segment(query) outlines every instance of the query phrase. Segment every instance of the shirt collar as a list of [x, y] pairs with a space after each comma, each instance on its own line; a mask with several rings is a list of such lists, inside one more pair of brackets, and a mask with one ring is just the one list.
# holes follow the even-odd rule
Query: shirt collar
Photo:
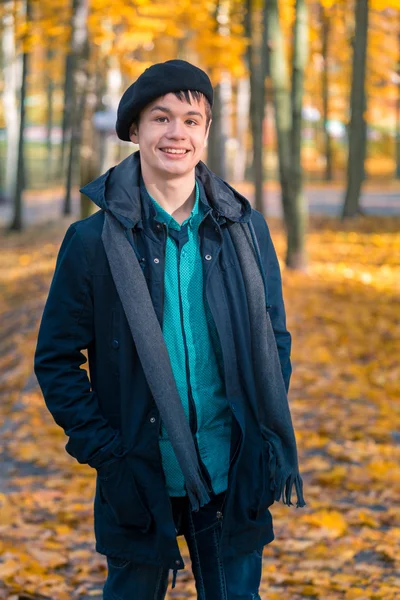
[[203, 202], [200, 202], [200, 194], [199, 185], [196, 179], [195, 184], [195, 202], [193, 208], [189, 217], [183, 221], [181, 225], [162, 207], [158, 203], [150, 194], [145, 186], [143, 179], [142, 178], [141, 185], [142, 186], [153, 203], [156, 213], [155, 219], [160, 222], [166, 223], [167, 227], [178, 230], [187, 223], [190, 228], [196, 226], [201, 218], [204, 210]]

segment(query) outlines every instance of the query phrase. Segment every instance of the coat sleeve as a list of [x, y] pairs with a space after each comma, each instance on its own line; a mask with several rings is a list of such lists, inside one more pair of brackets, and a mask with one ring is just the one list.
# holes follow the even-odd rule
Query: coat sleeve
[[286, 315], [282, 289], [282, 282], [279, 264], [276, 253], [268, 226], [263, 216], [260, 212], [253, 210], [253, 215], [252, 220], [260, 248], [261, 256], [266, 278], [268, 301], [271, 306], [269, 313], [277, 345], [283, 378], [287, 393], [289, 390], [290, 381], [292, 370], [290, 357], [291, 351], [291, 335], [286, 326]]
[[101, 413], [96, 394], [91, 388], [87, 372], [80, 366], [87, 362], [82, 350], [87, 349], [93, 340], [94, 333], [90, 270], [82, 241], [75, 225], [71, 225], [66, 234], [59, 252], [55, 270], [39, 331], [34, 363], [34, 369], [47, 406], [56, 423], [63, 428], [69, 439], [66, 445], [66, 451], [80, 463], [86, 463], [96, 468], [123, 453], [120, 433], [112, 428]]

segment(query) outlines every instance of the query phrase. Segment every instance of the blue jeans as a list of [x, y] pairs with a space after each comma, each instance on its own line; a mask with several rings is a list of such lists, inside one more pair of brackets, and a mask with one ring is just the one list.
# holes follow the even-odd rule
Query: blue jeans
[[[261, 600], [258, 592], [262, 571], [262, 547], [249, 554], [226, 558], [219, 557], [219, 547], [222, 524], [220, 508], [223, 503], [225, 492], [216, 496], [197, 512], [191, 512], [187, 497], [171, 498], [174, 519], [178, 535], [184, 535], [188, 546], [197, 593], [198, 600]], [[107, 557], [108, 575], [104, 588], [103, 600], [164, 600], [167, 591], [169, 568], [150, 565], [142, 565], [129, 561]]]

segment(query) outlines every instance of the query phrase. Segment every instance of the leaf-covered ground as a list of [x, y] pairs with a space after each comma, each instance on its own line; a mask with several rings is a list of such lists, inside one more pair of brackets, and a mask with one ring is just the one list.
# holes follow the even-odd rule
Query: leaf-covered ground
[[[307, 242], [311, 268], [304, 274], [282, 269], [288, 326], [293, 336], [293, 372], [289, 399], [296, 431], [307, 506], [301, 510], [275, 503], [272, 508], [276, 540], [264, 549], [263, 579], [260, 593], [263, 600], [318, 598], [325, 600], [394, 600], [400, 597], [400, 360], [400, 219], [365, 217], [344, 225], [330, 218], [313, 217]], [[89, 467], [78, 465], [64, 451], [65, 438], [48, 413], [32, 373], [32, 361], [38, 325], [60, 241], [68, 223], [63, 220], [56, 225], [31, 228], [21, 237], [14, 234], [0, 236], [0, 599], [19, 600], [34, 598], [65, 600], [99, 598], [106, 573], [104, 557], [95, 553], [92, 520], [94, 473]], [[186, 571], [178, 573], [177, 585], [168, 598], [196, 598], [188, 558]], [[282, 259], [285, 241], [279, 222], [269, 219], [278, 254]]]

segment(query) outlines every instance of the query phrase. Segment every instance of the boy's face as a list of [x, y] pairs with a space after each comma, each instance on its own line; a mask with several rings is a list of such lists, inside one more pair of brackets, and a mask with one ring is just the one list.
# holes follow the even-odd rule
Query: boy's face
[[[206, 131], [206, 118], [204, 100], [202, 97], [199, 104], [192, 98], [192, 104], [179, 100], [172, 92], [155, 100], [145, 107], [140, 114], [139, 128], [133, 125], [130, 132], [130, 138], [132, 142], [139, 144], [142, 168], [145, 163], [147, 175], [151, 173], [158, 177], [161, 175], [168, 179], [181, 178], [192, 171], [201, 158], [209, 134], [210, 122]], [[186, 151], [174, 154], [166, 151], [175, 149]]]

